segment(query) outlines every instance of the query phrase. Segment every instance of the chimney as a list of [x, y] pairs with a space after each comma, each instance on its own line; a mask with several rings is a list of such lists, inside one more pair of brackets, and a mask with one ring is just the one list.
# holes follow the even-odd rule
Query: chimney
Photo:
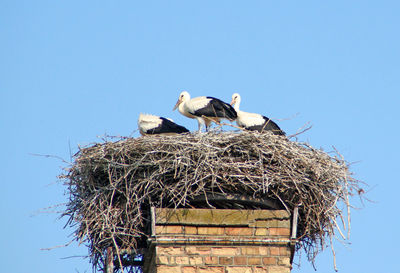
[[145, 256], [144, 267], [144, 273], [289, 273], [294, 252], [294, 242], [291, 238], [291, 233], [295, 232], [295, 226], [292, 231], [289, 213], [285, 210], [247, 210], [225, 209], [184, 209], [152, 208], [152, 229], [149, 241], [149, 247]]

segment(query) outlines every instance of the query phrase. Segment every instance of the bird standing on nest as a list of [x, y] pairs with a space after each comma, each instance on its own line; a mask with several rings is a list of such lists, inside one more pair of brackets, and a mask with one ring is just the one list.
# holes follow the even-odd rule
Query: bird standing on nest
[[146, 114], [139, 114], [138, 124], [139, 130], [142, 135], [153, 134], [176, 134], [190, 132], [186, 128], [171, 121], [173, 120], [162, 117]]
[[177, 107], [179, 111], [182, 115], [194, 119], [196, 119], [198, 122], [199, 133], [204, 123], [207, 131], [210, 126], [211, 122], [219, 123], [221, 119], [227, 119], [231, 121], [235, 120], [237, 118], [237, 114], [234, 108], [230, 105], [218, 99], [213, 97], [205, 96], [198, 97], [191, 99], [189, 93], [184, 90], [180, 95], [178, 100], [176, 104], [173, 109], [174, 111]]
[[267, 117], [256, 113], [250, 113], [239, 110], [241, 99], [240, 95], [237, 93], [233, 93], [232, 98], [231, 105], [234, 105], [234, 109], [235, 109], [237, 113], [237, 117], [236, 122], [239, 127], [242, 127], [248, 130], [261, 132], [270, 131], [276, 135], [285, 135], [285, 133], [281, 130], [277, 124]]

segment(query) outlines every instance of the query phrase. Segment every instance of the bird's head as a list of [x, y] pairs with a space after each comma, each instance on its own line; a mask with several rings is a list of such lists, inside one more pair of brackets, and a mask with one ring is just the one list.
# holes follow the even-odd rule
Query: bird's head
[[238, 93], [234, 93], [232, 96], [232, 100], [230, 104], [232, 105], [236, 105], [240, 103], [240, 95]]
[[190, 99], [190, 96], [188, 92], [186, 91], [184, 91], [180, 93], [179, 98], [173, 109], [174, 110], [183, 102], [184, 102]]

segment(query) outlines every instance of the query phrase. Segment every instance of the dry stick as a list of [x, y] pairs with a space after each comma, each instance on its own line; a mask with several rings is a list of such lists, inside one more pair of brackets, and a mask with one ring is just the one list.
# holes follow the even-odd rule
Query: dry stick
[[[111, 235], [111, 237], [113, 241], [117, 254], [118, 259], [120, 266], [121, 272], [124, 273], [123, 266], [120, 256], [119, 248], [115, 240], [114, 235]], [[114, 231], [115, 233], [115, 230]]]
[[333, 245], [332, 239], [332, 235], [330, 234], [329, 236], [330, 240], [331, 250], [333, 255], [334, 269], [337, 272], [338, 271], [336, 263], [336, 256], [335, 251]]
[[[308, 124], [310, 124], [308, 123], [310, 122], [306, 123], [302, 128], [298, 129], [302, 131], [300, 131], [294, 134], [288, 136], [289, 139], [294, 137], [307, 131], [311, 129], [312, 127], [312, 125], [311, 125], [305, 128], [305, 126]], [[304, 128], [306, 129], [302, 129], [304, 130], [301, 129]]]
[[53, 247], [47, 248], [42, 248], [39, 250], [48, 250], [46, 251], [52, 250], [57, 248], [66, 247], [70, 245], [75, 239], [73, 239], [67, 243], [62, 245], [58, 245]]

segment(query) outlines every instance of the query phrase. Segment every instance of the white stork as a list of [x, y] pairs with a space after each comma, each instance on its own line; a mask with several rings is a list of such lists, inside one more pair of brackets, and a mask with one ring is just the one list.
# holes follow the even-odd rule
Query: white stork
[[190, 132], [186, 128], [175, 123], [170, 119], [153, 115], [145, 114], [139, 114], [138, 124], [139, 130], [142, 135], [153, 134], [176, 134]]
[[204, 123], [207, 131], [212, 121], [219, 123], [221, 119], [225, 118], [231, 121], [235, 120], [237, 118], [237, 114], [234, 108], [230, 105], [216, 98], [212, 97], [204, 96], [198, 97], [191, 99], [189, 93], [184, 90], [180, 95], [178, 100], [176, 104], [173, 109], [174, 111], [177, 107], [179, 111], [182, 115], [194, 119], [198, 121], [199, 132], [201, 132], [201, 128]]
[[237, 113], [237, 117], [236, 121], [238, 126], [247, 129], [247, 130], [263, 132], [264, 131], [272, 131], [273, 134], [280, 135], [285, 135], [285, 133], [281, 130], [277, 124], [267, 117], [259, 114], [254, 113], [250, 113], [239, 110], [241, 99], [240, 95], [237, 93], [233, 93], [232, 98], [231, 105], [234, 105], [234, 109], [235, 109]]

